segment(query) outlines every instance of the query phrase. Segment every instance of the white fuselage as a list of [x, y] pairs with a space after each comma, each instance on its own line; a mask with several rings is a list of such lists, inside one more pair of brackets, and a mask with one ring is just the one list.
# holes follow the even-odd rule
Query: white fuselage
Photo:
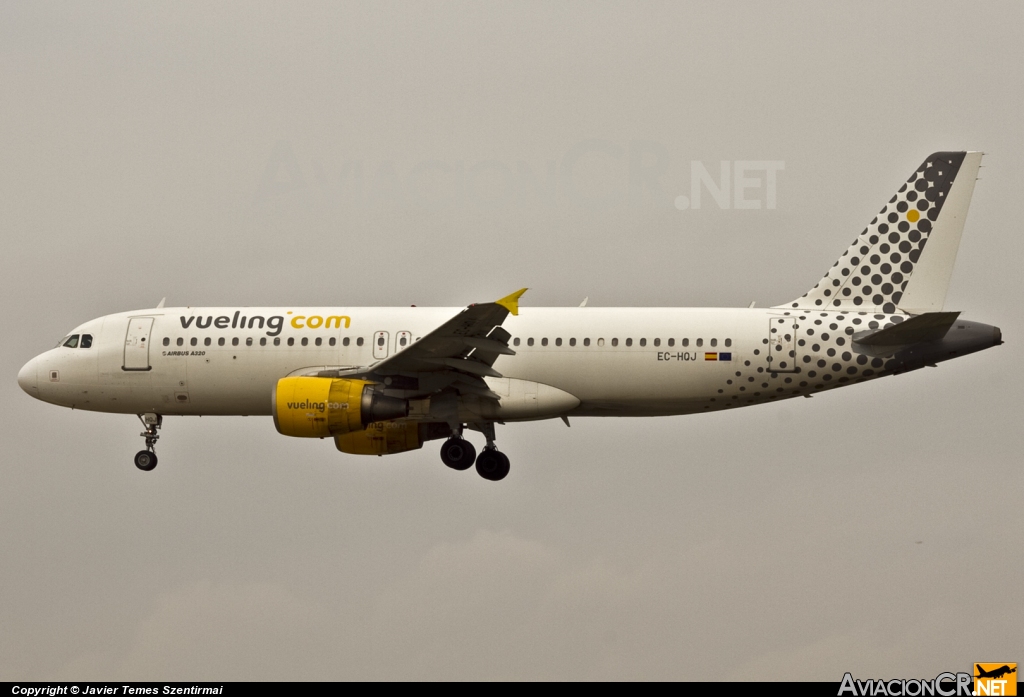
[[[71, 333], [93, 336], [91, 348], [58, 347], [38, 356], [23, 369], [19, 381], [34, 380], [33, 396], [60, 405], [103, 412], [196, 415], [270, 415], [272, 389], [279, 378], [331, 368], [367, 366], [402, 349], [400, 342], [417, 340], [459, 312], [460, 308], [408, 308], [167, 308], [110, 315], [82, 324]], [[494, 367], [504, 376], [555, 387], [579, 398], [576, 415], [639, 415], [692, 413], [725, 405], [725, 390], [745, 398], [754, 395], [753, 383], [741, 392], [737, 372], [767, 378], [769, 321], [784, 316], [784, 310], [700, 308], [532, 308], [505, 321], [516, 356], [501, 356]], [[131, 346], [129, 322], [143, 317], [154, 320], [145, 344]], [[775, 378], [781, 384], [791, 384], [793, 375]]]

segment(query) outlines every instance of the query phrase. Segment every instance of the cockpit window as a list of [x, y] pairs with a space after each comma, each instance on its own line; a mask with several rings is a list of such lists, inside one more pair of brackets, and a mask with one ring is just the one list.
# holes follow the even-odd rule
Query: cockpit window
[[69, 348], [77, 348], [79, 343], [79, 335], [72, 335], [65, 340], [62, 345]]
[[93, 337], [88, 334], [83, 334], [81, 338], [80, 346], [78, 347], [85, 349], [91, 348]]

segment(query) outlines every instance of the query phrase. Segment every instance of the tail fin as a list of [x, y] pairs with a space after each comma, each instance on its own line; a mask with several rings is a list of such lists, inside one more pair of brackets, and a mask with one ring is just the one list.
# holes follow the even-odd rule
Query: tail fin
[[939, 152], [931, 155], [922, 163], [819, 283], [799, 299], [778, 307], [890, 313], [903, 312], [913, 314], [940, 311], [943, 306], [982, 155], [978, 152]]

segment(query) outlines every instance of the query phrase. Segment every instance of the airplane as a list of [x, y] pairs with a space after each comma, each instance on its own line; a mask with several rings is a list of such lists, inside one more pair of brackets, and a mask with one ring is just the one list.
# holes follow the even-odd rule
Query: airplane
[[1006, 675], [1011, 674], [1016, 672], [1016, 663], [1012, 668], [1007, 664], [989, 671], [987, 671], [981, 668], [980, 664], [975, 664], [977, 674], [973, 677], [980, 678], [986, 678], [999, 679]]
[[[796, 300], [766, 308], [519, 308], [523, 289], [495, 301], [458, 308], [392, 307], [163, 307], [109, 314], [76, 327], [53, 348], [31, 359], [18, 373], [18, 384], [32, 397], [64, 407], [139, 416], [146, 447], [134, 457], [137, 468], [150, 472], [157, 464], [155, 446], [166, 415], [268, 415], [283, 436], [331, 439], [343, 453], [383, 455], [419, 449], [428, 440], [443, 440], [440, 459], [451, 469], [475, 469], [485, 480], [500, 481], [510, 472], [510, 459], [495, 446], [495, 425], [542, 419], [680, 415], [732, 409], [799, 397], [921, 368], [1002, 344], [1001, 330], [944, 310], [945, 297], [982, 157], [980, 152], [936, 152], [924, 160], [816, 285]], [[465, 431], [480, 431], [487, 442], [478, 455]]]

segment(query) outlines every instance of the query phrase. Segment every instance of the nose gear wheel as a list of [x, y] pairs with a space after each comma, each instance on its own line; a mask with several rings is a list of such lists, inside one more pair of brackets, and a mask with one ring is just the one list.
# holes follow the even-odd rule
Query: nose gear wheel
[[158, 459], [154, 451], [142, 450], [137, 453], [134, 459], [136, 467], [143, 471], [151, 471], [157, 466]]

